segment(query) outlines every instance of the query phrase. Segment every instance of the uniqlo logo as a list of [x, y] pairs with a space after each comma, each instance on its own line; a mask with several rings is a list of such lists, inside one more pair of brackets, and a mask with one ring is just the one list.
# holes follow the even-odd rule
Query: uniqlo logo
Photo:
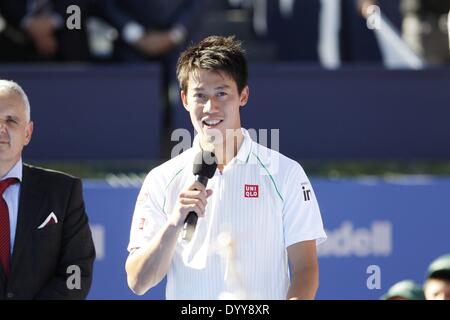
[[259, 186], [257, 185], [247, 185], [247, 183], [244, 187], [244, 196], [247, 198], [258, 198], [259, 194]]

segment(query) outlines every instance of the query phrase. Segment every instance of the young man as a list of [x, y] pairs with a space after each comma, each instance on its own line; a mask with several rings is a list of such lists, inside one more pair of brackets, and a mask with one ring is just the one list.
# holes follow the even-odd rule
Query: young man
[[22, 153], [24, 146], [28, 145], [32, 137], [33, 123], [30, 119], [30, 106], [27, 96], [20, 86], [14, 82], [0, 79], [0, 299], [85, 299], [91, 286], [95, 250], [84, 205], [80, 180], [58, 172], [33, 167], [22, 163]]
[[[318, 285], [318, 269], [316, 246], [326, 238], [323, 228], [319, 208], [311, 185], [301, 166], [296, 162], [253, 141], [246, 130], [241, 127], [239, 110], [248, 102], [247, 62], [240, 44], [231, 37], [210, 36], [183, 52], [178, 61], [177, 73], [181, 88], [181, 99], [198, 134], [192, 148], [151, 171], [147, 176], [137, 200], [132, 225], [126, 269], [129, 287], [137, 294], [143, 294], [158, 283], [167, 275], [166, 298], [171, 299], [212, 299], [233, 297], [255, 299], [314, 299]], [[194, 179], [192, 163], [200, 150], [214, 151], [218, 165], [214, 176], [209, 180], [208, 189]], [[184, 241], [180, 235], [185, 219], [190, 211], [195, 211], [199, 218], [192, 241]], [[288, 258], [291, 266], [290, 277], [288, 270]]]

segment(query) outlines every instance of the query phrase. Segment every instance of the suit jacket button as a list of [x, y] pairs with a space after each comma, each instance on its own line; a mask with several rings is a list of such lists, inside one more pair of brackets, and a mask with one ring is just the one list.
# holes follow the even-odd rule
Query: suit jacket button
[[7, 298], [10, 299], [12, 299], [14, 297], [14, 293], [10, 292], [7, 293]]

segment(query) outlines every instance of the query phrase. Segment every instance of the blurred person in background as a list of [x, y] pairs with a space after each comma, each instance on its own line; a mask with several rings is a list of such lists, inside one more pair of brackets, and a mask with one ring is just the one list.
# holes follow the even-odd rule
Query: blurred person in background
[[[166, 141], [172, 132], [171, 111], [179, 108], [178, 86], [175, 71], [176, 60], [188, 41], [190, 35], [198, 24], [205, 2], [209, 0], [109, 0], [104, 3], [103, 12], [107, 21], [117, 30], [119, 35], [116, 40], [114, 46], [113, 60], [123, 62], [159, 62], [162, 66], [161, 92], [163, 121], [162, 130], [162, 138]], [[170, 152], [166, 150], [164, 155], [169, 156]]]
[[[0, 59], [6, 61], [90, 61], [91, 55], [88, 44], [87, 30], [85, 26], [86, 18], [91, 15], [101, 15], [102, 9], [102, 0], [1, 0], [0, 5], [0, 13], [4, 20], [5, 26], [0, 37], [1, 46], [8, 49], [0, 53]], [[66, 11], [72, 5], [79, 6], [81, 28], [71, 30], [67, 28], [66, 21], [74, 11]]]
[[321, 1], [299, 1], [273, 0], [267, 2], [267, 36], [269, 40], [277, 44], [278, 54], [278, 59], [284, 61], [294, 61], [319, 62], [318, 50], [317, 50], [319, 39], [319, 15], [321, 7]]
[[[448, 27], [448, 16], [450, 9], [450, 0], [400, 0], [400, 10], [402, 17], [402, 38], [410, 48], [430, 65], [440, 65], [450, 63], [450, 57]], [[378, 4], [378, 0], [358, 0], [359, 9], [362, 15], [366, 16], [371, 5]]]
[[415, 282], [411, 280], [404, 280], [396, 283], [392, 286], [389, 289], [380, 299], [383, 300], [425, 300], [424, 292], [421, 286]]
[[334, 69], [343, 64], [359, 62], [381, 62], [382, 58], [378, 45], [372, 30], [367, 29], [365, 21], [355, 11], [355, 0], [328, 0], [306, 1], [284, 0], [275, 0], [271, 1], [253, 1], [253, 27], [257, 35], [262, 39], [274, 44], [276, 48], [276, 59], [282, 61], [299, 61], [311, 63], [319, 63], [326, 68]]
[[429, 266], [427, 272], [427, 278], [424, 284], [424, 290], [425, 296], [427, 300], [450, 300], [450, 254], [446, 254], [439, 257], [432, 262]]
[[[188, 38], [189, 34], [195, 25], [203, 4], [205, 0], [129, 0], [125, 1], [115, 0], [105, 1], [103, 9], [108, 21], [119, 31], [119, 35], [116, 50], [116, 56], [118, 60], [137, 62], [150, 60], [154, 58], [162, 58], [167, 55], [180, 48]], [[177, 56], [179, 52], [173, 54]]]

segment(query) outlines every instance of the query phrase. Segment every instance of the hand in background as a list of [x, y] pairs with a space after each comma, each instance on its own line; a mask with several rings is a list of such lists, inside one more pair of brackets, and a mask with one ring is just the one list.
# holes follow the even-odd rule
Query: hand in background
[[357, 8], [358, 12], [363, 18], [367, 19], [368, 16], [370, 12], [369, 12], [368, 8], [373, 5], [375, 5], [377, 4], [377, 0], [359, 0], [357, 4]]
[[43, 15], [30, 18], [27, 22], [25, 26], [25, 30], [33, 41], [39, 53], [45, 56], [55, 55], [58, 47], [56, 38], [55, 33], [56, 28], [53, 20], [51, 16]]
[[170, 32], [166, 31], [152, 31], [146, 33], [143, 37], [136, 42], [136, 47], [142, 52], [147, 55], [152, 56], [157, 56], [162, 55], [168, 52], [175, 47], [175, 43], [172, 40], [170, 36]]

